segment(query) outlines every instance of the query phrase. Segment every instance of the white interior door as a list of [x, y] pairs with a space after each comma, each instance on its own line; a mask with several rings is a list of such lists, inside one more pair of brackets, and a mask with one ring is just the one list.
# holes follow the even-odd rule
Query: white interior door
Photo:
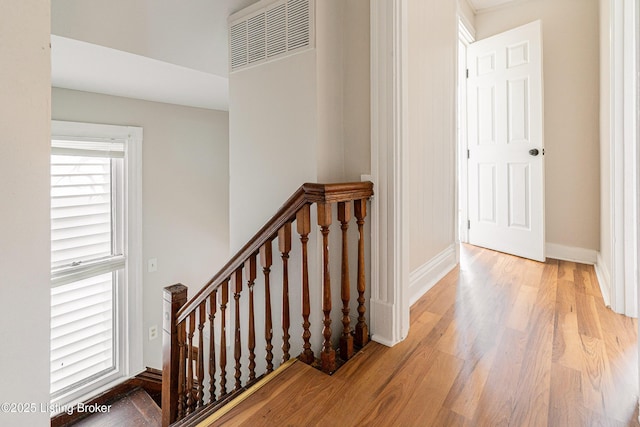
[[545, 261], [544, 202], [544, 167], [541, 22], [537, 21], [471, 44], [468, 49], [467, 63], [469, 71], [467, 83], [468, 140], [469, 243], [476, 245], [540, 261]]

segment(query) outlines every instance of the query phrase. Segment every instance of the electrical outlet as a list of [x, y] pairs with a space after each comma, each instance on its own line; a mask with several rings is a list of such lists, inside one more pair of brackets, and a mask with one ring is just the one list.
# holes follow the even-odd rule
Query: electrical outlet
[[157, 271], [157, 259], [155, 258], [148, 260], [148, 272], [153, 272]]
[[150, 341], [156, 339], [158, 336], [158, 330], [157, 325], [154, 325], [150, 327], [148, 332], [149, 338]]

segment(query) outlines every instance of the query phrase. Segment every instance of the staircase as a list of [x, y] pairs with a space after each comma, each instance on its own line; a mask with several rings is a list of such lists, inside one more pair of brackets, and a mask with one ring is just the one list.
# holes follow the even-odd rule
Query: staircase
[[[187, 286], [178, 284], [164, 288], [163, 367], [162, 372], [151, 369], [88, 402], [109, 410], [82, 418], [85, 414], [60, 414], [52, 419], [52, 427], [73, 426], [194, 426], [220, 415], [249, 395], [298, 360], [330, 375], [355, 355], [368, 341], [365, 253], [365, 222], [368, 200], [373, 194], [373, 184], [369, 182], [335, 184], [303, 184], [265, 225], [227, 264], [187, 302]], [[333, 220], [339, 222], [340, 233], [329, 234]], [[333, 310], [333, 304], [340, 302], [340, 310]], [[341, 326], [332, 329], [333, 321]]]
[[[187, 286], [177, 284], [164, 289], [162, 409], [162, 426], [194, 425], [203, 421], [261, 380], [268, 380], [281, 364], [285, 365], [293, 357], [330, 375], [370, 340], [366, 316], [365, 222], [368, 200], [373, 194], [373, 184], [369, 182], [335, 184], [303, 184], [249, 242], [208, 282], [187, 302]], [[335, 218], [339, 223], [341, 232], [330, 235], [331, 225]], [[341, 309], [332, 311], [334, 300], [331, 295], [340, 295]], [[340, 327], [332, 330], [333, 321], [341, 322]]]

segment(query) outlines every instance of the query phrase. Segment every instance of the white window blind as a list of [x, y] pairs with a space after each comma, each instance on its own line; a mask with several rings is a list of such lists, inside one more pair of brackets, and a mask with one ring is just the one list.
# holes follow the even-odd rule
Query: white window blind
[[52, 277], [51, 304], [51, 393], [54, 398], [117, 369], [117, 326], [116, 305], [118, 290], [124, 276], [125, 259], [123, 248], [123, 182], [124, 142], [85, 139], [79, 140], [53, 139], [51, 162], [51, 258]]
[[79, 383], [89, 381], [96, 376], [114, 369], [114, 330], [113, 326], [114, 290], [114, 273], [107, 273], [52, 288], [51, 363], [51, 392], [55, 394]]
[[103, 258], [112, 255], [111, 202], [111, 158], [52, 155], [51, 175], [52, 179], [51, 196], [52, 242], [52, 268], [68, 265], [94, 259]]

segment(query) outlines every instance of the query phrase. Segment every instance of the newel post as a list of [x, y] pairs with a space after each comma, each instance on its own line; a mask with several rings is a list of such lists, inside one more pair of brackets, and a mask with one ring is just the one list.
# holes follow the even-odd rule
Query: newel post
[[163, 359], [162, 382], [162, 426], [167, 427], [177, 419], [177, 415], [179, 392], [178, 394], [180, 351], [179, 348], [178, 329], [176, 323], [178, 310], [187, 302], [187, 287], [181, 284], [165, 287], [163, 291]]

